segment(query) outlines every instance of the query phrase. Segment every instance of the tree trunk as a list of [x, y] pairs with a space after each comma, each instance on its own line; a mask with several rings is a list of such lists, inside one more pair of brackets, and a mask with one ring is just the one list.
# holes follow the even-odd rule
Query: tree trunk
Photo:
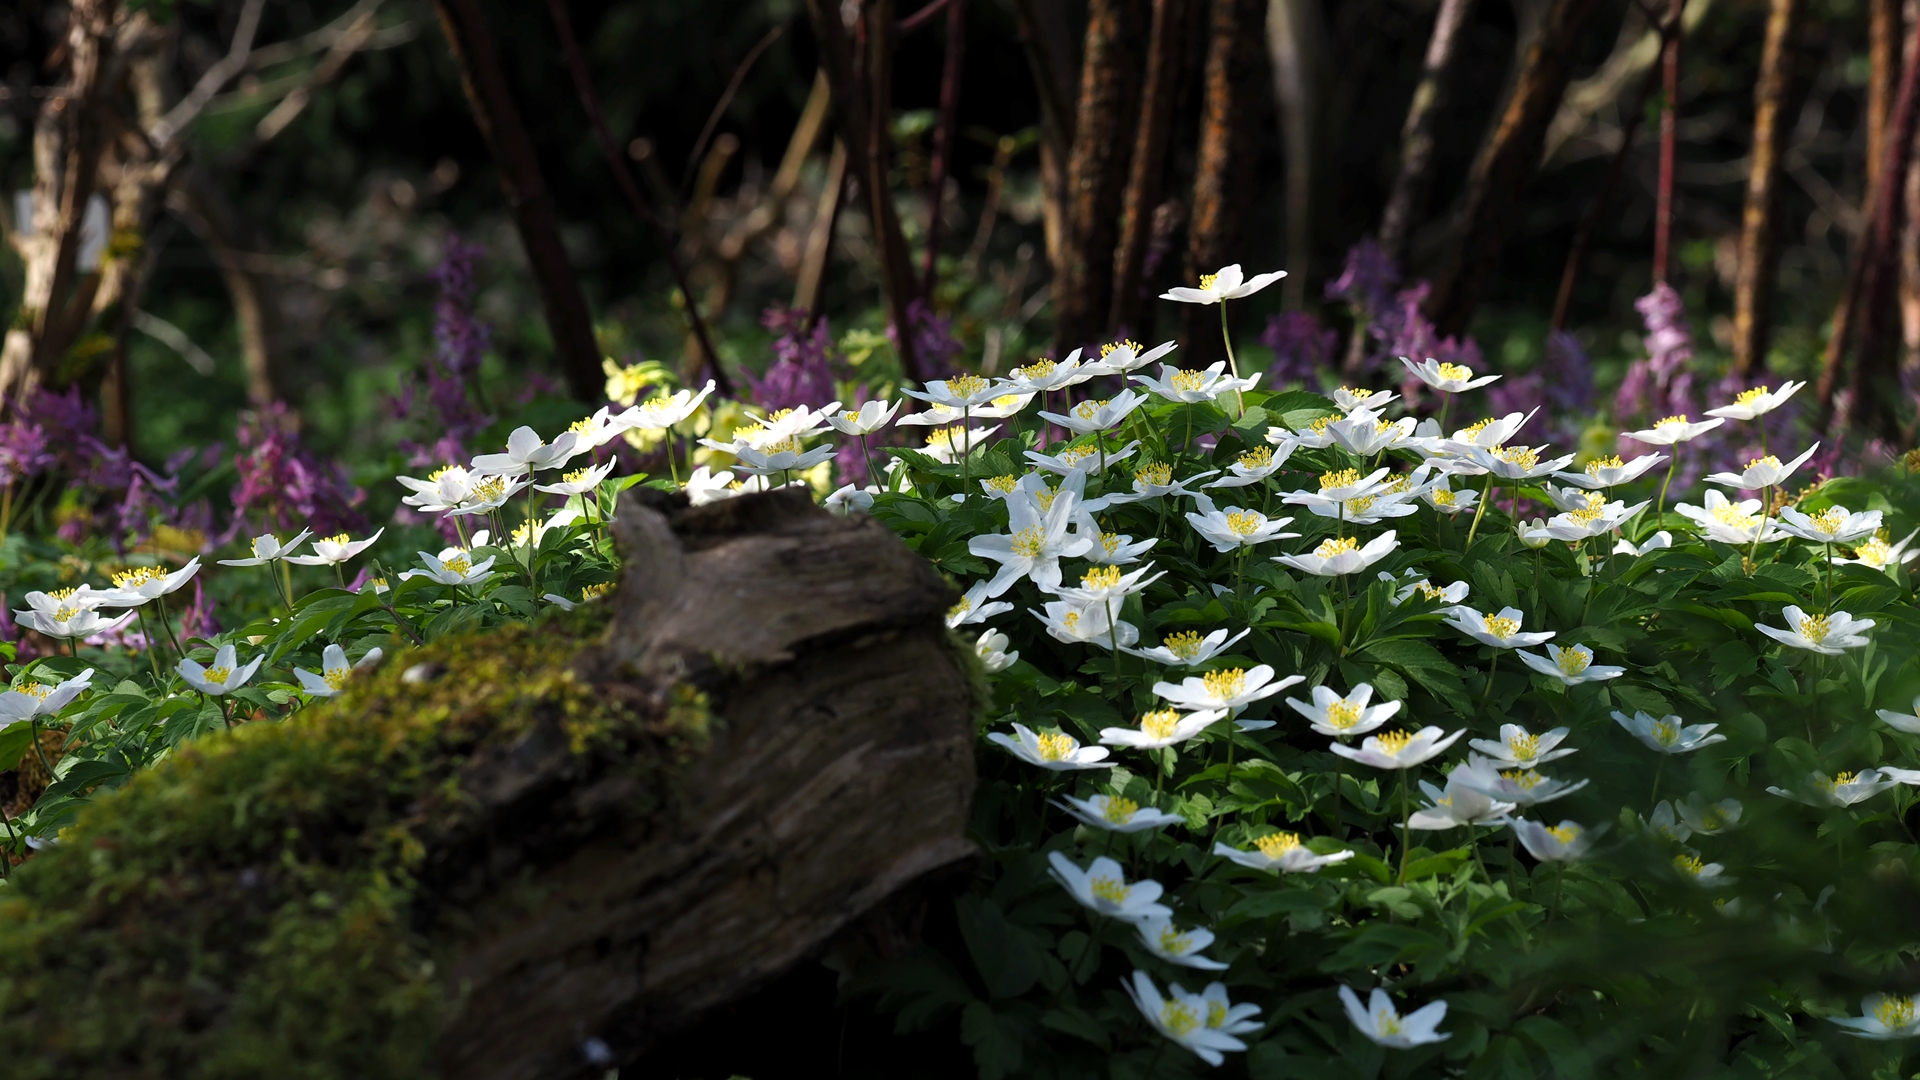
[[1317, 174], [1320, 167], [1320, 120], [1324, 107], [1324, 75], [1329, 45], [1318, 0], [1270, 0], [1266, 35], [1286, 163], [1285, 183], [1286, 267], [1290, 275], [1281, 282], [1284, 307], [1297, 310], [1305, 306], [1315, 240]]
[[1141, 329], [1142, 301], [1142, 274], [1152, 233], [1154, 213], [1162, 201], [1174, 107], [1185, 39], [1185, 0], [1153, 0], [1145, 79], [1141, 94], [1143, 107], [1136, 133], [1122, 205], [1119, 240], [1114, 252], [1113, 295], [1107, 326], [1112, 337]]
[[1574, 51], [1591, 19], [1603, 5], [1602, 0], [1556, 0], [1524, 58], [1498, 121], [1482, 144], [1471, 169], [1464, 196], [1454, 216], [1455, 238], [1446, 264], [1436, 277], [1428, 308], [1440, 335], [1463, 334], [1496, 266], [1513, 206], [1539, 166], [1546, 131], [1569, 81]]
[[1679, 29], [1684, 11], [1684, 0], [1671, 0], [1666, 20], [1661, 64], [1663, 92], [1659, 128], [1660, 150], [1656, 188], [1655, 231], [1652, 261], [1652, 278], [1655, 283], [1665, 283], [1669, 278], [1677, 162], [1677, 134], [1682, 36]]
[[1794, 42], [1803, 0], [1771, 0], [1758, 80], [1755, 87], [1755, 114], [1736, 280], [1732, 371], [1743, 378], [1756, 369], [1764, 369], [1769, 344], [1779, 245], [1777, 230], [1780, 159], [1788, 126], [1787, 107], [1791, 83]]
[[1879, 179], [1886, 152], [1886, 131], [1900, 70], [1899, 54], [1901, 37], [1900, 0], [1868, 0], [1868, 48], [1869, 58], [1867, 114], [1865, 120], [1867, 137], [1866, 160], [1866, 188], [1870, 192]]
[[1422, 76], [1411, 100], [1403, 126], [1399, 166], [1380, 226], [1380, 245], [1395, 265], [1405, 267], [1409, 237], [1421, 212], [1430, 179], [1434, 124], [1439, 113], [1447, 69], [1450, 65], [1457, 33], [1468, 11], [1470, 0], [1441, 0], [1424, 60]]
[[197, 168], [170, 195], [170, 205], [208, 248], [228, 291], [237, 324], [240, 350], [245, 370], [248, 402], [257, 409], [283, 397], [279, 283], [255, 263], [262, 246], [247, 221], [236, 213], [218, 188]]
[[1103, 333], [1112, 298], [1114, 254], [1118, 239], [1117, 220], [1125, 187], [1139, 101], [1141, 4], [1136, 0], [1090, 0], [1073, 142], [1067, 169], [1067, 245], [1054, 283], [1055, 343], [1058, 352], [1091, 346]]
[[[1231, 262], [1240, 242], [1239, 232], [1252, 173], [1252, 137], [1258, 113], [1255, 71], [1258, 45], [1263, 39], [1264, 5], [1252, 0], [1212, 0], [1204, 84], [1203, 118], [1196, 165], [1186, 266], [1189, 284]], [[1189, 352], [1181, 366], [1199, 367], [1226, 358], [1220, 330], [1221, 312], [1210, 305], [1180, 304], [1183, 323], [1182, 346]]]
[[587, 303], [560, 237], [556, 213], [526, 131], [499, 64], [497, 49], [477, 0], [436, 0], [437, 11], [453, 56], [460, 69], [465, 93], [498, 169], [505, 194], [533, 271], [559, 364], [574, 397], [588, 402], [603, 398], [604, 374]]
[[1043, 196], [1042, 217], [1047, 259], [1055, 277], [1056, 292], [1064, 271], [1067, 221], [1067, 163], [1074, 138], [1077, 90], [1071, 75], [1077, 66], [1072, 29], [1064, 5], [1040, 0], [1013, 0], [1016, 20], [1040, 107], [1040, 166]]
[[660, 1037], [815, 952], [901, 886], [967, 857], [975, 699], [969, 664], [941, 618], [953, 594], [933, 570], [876, 521], [835, 519], [792, 491], [746, 496], [694, 509], [634, 491], [614, 524], [627, 566], [603, 632], [587, 608], [544, 624], [440, 641], [359, 678], [341, 698], [283, 723], [252, 723], [190, 745], [83, 813], [62, 843], [16, 870], [0, 927], [0, 1055], [66, 1080], [187, 1074], [211, 1061], [245, 1062], [247, 1075], [440, 1076], [455, 1080], [568, 1080], [638, 1060]]

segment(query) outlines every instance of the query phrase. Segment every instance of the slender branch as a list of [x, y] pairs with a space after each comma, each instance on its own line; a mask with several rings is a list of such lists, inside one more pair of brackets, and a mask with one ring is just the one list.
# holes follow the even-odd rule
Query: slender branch
[[245, 71], [265, 0], [247, 0], [241, 10], [228, 53], [205, 72], [189, 93], [152, 127], [148, 134], [152, 142], [163, 149], [170, 149], [181, 133], [204, 109], [221, 87]]
[[[758, 59], [784, 33], [784, 27], [776, 25], [768, 31], [737, 65], [725, 89], [713, 107], [689, 156], [683, 175], [681, 190], [684, 196], [702, 160], [720, 121]], [[557, 25], [566, 19], [566, 28], [563, 32], [563, 46], [567, 51], [570, 68], [579, 56], [577, 45], [568, 45], [573, 39], [570, 20], [566, 13], [564, 0], [549, 0], [549, 6]], [[575, 74], [576, 83], [584, 84], [584, 65]]]
[[[930, 302], [935, 292], [938, 250], [941, 233], [944, 188], [950, 171], [956, 135], [959, 88], [964, 51], [964, 24], [965, 0], [936, 0], [936, 4], [947, 3], [947, 18], [945, 50], [939, 104], [939, 120], [936, 128], [928, 188], [929, 215], [923, 264], [921, 292]], [[903, 22], [901, 34], [908, 29]]]
[[933, 18], [943, 10], [948, 10], [955, 7], [964, 7], [964, 0], [933, 0], [929, 4], [898, 22], [898, 32], [902, 37], [931, 22]]
[[1652, 278], [1657, 283], [1666, 282], [1669, 276], [1677, 145], [1677, 105], [1679, 89], [1681, 34], [1665, 32], [1665, 26], [1679, 26], [1684, 12], [1684, 0], [1671, 0], [1668, 21], [1663, 23], [1662, 80], [1663, 96], [1660, 126], [1660, 158], [1657, 184]]
[[1781, 151], [1786, 128], [1785, 114], [1792, 76], [1793, 42], [1803, 5], [1802, 0], [1771, 0], [1759, 75], [1754, 89], [1755, 116], [1736, 277], [1732, 372], [1740, 377], [1764, 365], [1770, 335], [1774, 279], [1779, 247], [1777, 233]]
[[1404, 265], [1409, 235], [1430, 179], [1434, 139], [1433, 128], [1440, 110], [1446, 72], [1450, 65], [1459, 28], [1463, 24], [1471, 0], [1441, 0], [1426, 52], [1421, 79], [1409, 104], [1402, 131], [1399, 167], [1383, 214], [1380, 229], [1380, 245], [1396, 265]]

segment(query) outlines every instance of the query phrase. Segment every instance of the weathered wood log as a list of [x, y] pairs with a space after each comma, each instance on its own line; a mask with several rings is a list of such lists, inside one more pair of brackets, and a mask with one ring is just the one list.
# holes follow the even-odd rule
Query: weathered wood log
[[354, 683], [340, 699], [280, 723], [254, 723], [197, 743], [87, 809], [58, 846], [23, 865], [0, 897], [0, 1054], [10, 1077], [445, 1077], [463, 1080], [559, 1080], [638, 1059], [659, 1037], [809, 955], [902, 885], [970, 854], [963, 832], [973, 781], [974, 666], [941, 622], [952, 593], [935, 572], [874, 521], [833, 519], [798, 493], [779, 492], [691, 508], [628, 502], [614, 526], [626, 556], [625, 581], [610, 600], [542, 623], [431, 644]]

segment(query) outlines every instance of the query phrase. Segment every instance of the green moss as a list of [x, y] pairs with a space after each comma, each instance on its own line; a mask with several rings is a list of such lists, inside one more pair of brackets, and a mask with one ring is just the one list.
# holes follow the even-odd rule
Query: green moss
[[[435, 973], [436, 928], [459, 924], [436, 909], [437, 883], [458, 874], [490, 840], [474, 800], [462, 790], [462, 769], [547, 725], [564, 736], [579, 776], [635, 771], [657, 776], [663, 752], [700, 741], [707, 723], [704, 699], [676, 689], [667, 703], [604, 692], [577, 676], [573, 664], [605, 618], [594, 606], [536, 627], [518, 626], [405, 653], [331, 703], [304, 711], [286, 723], [254, 723], [194, 744], [85, 811], [56, 848], [28, 862], [0, 898], [0, 1055], [9, 1078], [159, 1077], [344, 1079], [429, 1076], [434, 1035], [454, 1000]], [[409, 670], [439, 677], [406, 679]]]

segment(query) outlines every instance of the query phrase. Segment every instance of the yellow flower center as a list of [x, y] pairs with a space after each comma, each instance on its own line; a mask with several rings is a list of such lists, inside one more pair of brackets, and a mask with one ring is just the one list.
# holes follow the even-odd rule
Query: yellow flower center
[[1624, 463], [1618, 455], [1600, 459], [1588, 463], [1585, 468], [1586, 475], [1597, 478], [1603, 469], [1615, 469], [1623, 467]]
[[1116, 878], [1102, 876], [1090, 879], [1089, 886], [1094, 896], [1103, 901], [1117, 906], [1123, 904], [1132, 889]]
[[82, 609], [71, 605], [63, 605], [54, 613], [53, 620], [60, 623], [72, 622], [80, 613]]
[[1401, 731], [1384, 733], [1375, 737], [1373, 741], [1379, 751], [1390, 756], [1396, 756], [1405, 750], [1413, 741], [1414, 737], [1412, 733]]
[[965, 433], [959, 425], [953, 427], [936, 429], [927, 436], [926, 446], [942, 451], [951, 451], [965, 445]]
[[1045, 546], [1045, 537], [1038, 525], [1023, 530], [1011, 537], [1011, 547], [1016, 554], [1026, 558], [1039, 558]]
[[1855, 548], [1855, 556], [1861, 563], [1879, 568], [1887, 567], [1891, 559], [1891, 547], [1886, 541], [1878, 537], [1874, 537]]
[[207, 668], [204, 673], [204, 680], [211, 684], [224, 685], [232, 673], [232, 669], [227, 667]]
[[[563, 474], [563, 481], [569, 484], [577, 484], [586, 480], [591, 472], [592, 468], [583, 468]], [[345, 542], [344, 534], [338, 542]]]
[[1069, 611], [1064, 615], [1062, 620], [1064, 628], [1071, 633], [1077, 633], [1081, 616], [1079, 612], [1075, 611]]
[[1736, 529], [1751, 529], [1758, 525], [1759, 519], [1741, 511], [1737, 505], [1732, 503], [1724, 503], [1714, 508], [1712, 515], [1717, 523]]
[[1230, 700], [1242, 693], [1245, 686], [1246, 673], [1244, 669], [1235, 668], [1209, 672], [1202, 677], [1203, 687], [1211, 697], [1222, 702]]
[[1437, 506], [1450, 507], [1456, 505], [1457, 501], [1455, 493], [1446, 488], [1438, 488], [1431, 493], [1432, 500]]
[[42, 700], [46, 699], [56, 687], [49, 684], [34, 682], [29, 682], [12, 688], [15, 691]]
[[[988, 380], [976, 375], [965, 374], [946, 380], [946, 388], [951, 395], [958, 397], [970, 397], [985, 390], [989, 385]], [[785, 412], [774, 414], [770, 419], [778, 420]]]
[[1230, 531], [1237, 536], [1246, 537], [1255, 533], [1265, 524], [1266, 518], [1257, 512], [1248, 511], [1227, 514], [1227, 524]]
[[588, 417], [576, 421], [569, 425], [568, 430], [578, 435], [584, 435], [589, 433], [592, 428], [592, 418]]
[[1211, 289], [1217, 280], [1218, 274], [1203, 274], [1199, 276], [1199, 284], [1201, 289]]
[[1342, 393], [1348, 397], [1356, 401], [1363, 401], [1374, 394], [1370, 389], [1357, 389], [1349, 387], [1342, 387]]
[[1557, 665], [1562, 672], [1569, 676], [1577, 676], [1586, 670], [1591, 664], [1591, 653], [1583, 647], [1577, 646], [1560, 651], [1557, 659]]
[[1172, 482], [1172, 469], [1168, 463], [1150, 463], [1142, 466], [1135, 471], [1135, 488], [1166, 486]]
[[1486, 632], [1493, 636], [1502, 640], [1506, 640], [1519, 631], [1521, 623], [1517, 620], [1496, 615], [1486, 616], [1484, 623]]
[[1820, 513], [1811, 516], [1810, 520], [1818, 531], [1830, 536], [1840, 531], [1847, 523], [1849, 516], [1846, 511], [1838, 507], [1832, 507]]
[[1022, 367], [1014, 368], [1013, 375], [1028, 380], [1044, 378], [1052, 374], [1057, 366], [1055, 361], [1045, 358], [1039, 358], [1030, 364]]
[[1099, 536], [1099, 541], [1105, 553], [1109, 556], [1115, 555], [1124, 539], [1123, 535], [1109, 532], [1101, 532]]
[[136, 567], [113, 575], [111, 580], [116, 587], [124, 589], [136, 588], [149, 583], [164, 581], [166, 577], [165, 571], [155, 567]]
[[1331, 413], [1316, 419], [1310, 423], [1310, 430], [1316, 434], [1324, 434], [1326, 428], [1332, 423], [1344, 419], [1339, 413]]
[[951, 606], [947, 614], [949, 620], [957, 619], [973, 608], [970, 600], [963, 596], [958, 602]]
[[1438, 374], [1442, 379], [1452, 381], [1458, 380], [1462, 381], [1471, 379], [1473, 375], [1472, 370], [1464, 365], [1456, 363], [1443, 363], [1438, 366]]
[[1192, 946], [1192, 938], [1190, 934], [1183, 933], [1168, 925], [1161, 932], [1158, 939], [1160, 951], [1166, 954], [1175, 956], [1184, 955]]
[[[474, 484], [471, 490], [471, 498], [477, 502], [487, 502], [499, 500], [505, 496], [506, 482], [503, 477], [496, 476], [486, 478]], [[258, 542], [256, 541], [255, 551], [256, 557], [260, 555]]]
[[1427, 581], [1416, 582], [1416, 587], [1424, 599], [1444, 599], [1446, 595], [1445, 589], [1433, 585]]
[[1285, 854], [1302, 846], [1301, 839], [1297, 834], [1289, 832], [1279, 832], [1257, 838], [1254, 843], [1263, 854], [1272, 859], [1282, 858]]
[[1331, 559], [1341, 554], [1355, 552], [1358, 546], [1356, 538], [1331, 538], [1323, 541], [1315, 550], [1314, 555], [1319, 559]]
[[462, 577], [466, 576], [471, 570], [471, 562], [469, 557], [463, 554], [444, 561], [443, 566], [446, 570]]
[[1523, 469], [1533, 469], [1538, 463], [1538, 458], [1536, 453], [1532, 448], [1523, 446], [1517, 446], [1500, 449], [1494, 455], [1506, 463], [1518, 466]]
[[[1169, 999], [1162, 1006], [1160, 1019], [1163, 1027], [1177, 1038], [1183, 1038], [1189, 1035], [1201, 1025], [1201, 1018], [1191, 1006], [1175, 999]], [[1203, 275], [1203, 288], [1206, 279]]]
[[1401, 494], [1408, 490], [1410, 483], [1409, 475], [1402, 474], [1394, 477], [1385, 483], [1381, 489], [1384, 493], [1393, 494]]
[[1891, 1029], [1904, 1027], [1913, 1022], [1916, 1011], [1915, 999], [1908, 997], [1888, 996], [1876, 1007], [1875, 1016], [1885, 1027]]
[[1010, 494], [1016, 487], [1019, 481], [1013, 474], [1006, 474], [988, 479], [984, 482], [988, 488], [1002, 494]]
[[1180, 717], [1177, 711], [1169, 708], [1149, 712], [1143, 715], [1140, 720], [1142, 731], [1154, 740], [1164, 740], [1172, 737], [1176, 730]]
[[1138, 354], [1143, 347], [1136, 342], [1128, 339], [1120, 342], [1103, 345], [1101, 351], [1101, 355], [1103, 359], [1111, 355], [1116, 351], [1125, 350]]
[[[1072, 447], [1058, 454], [1058, 461], [1070, 468], [1076, 466], [1081, 462], [1096, 455], [1098, 451], [1094, 447], [1088, 446]], [[1050, 504], [1051, 496], [1051, 491], [1047, 496]]]
[[1375, 504], [1376, 500], [1373, 496], [1361, 496], [1345, 501], [1344, 506], [1344, 512], [1348, 515], [1357, 517], [1364, 514]]
[[1473, 441], [1495, 422], [1491, 417], [1475, 423], [1464, 429], [1461, 434], [1465, 436], [1467, 441]]
[[1325, 473], [1319, 477], [1319, 488], [1323, 491], [1333, 488], [1345, 487], [1357, 484], [1361, 478], [1357, 470], [1353, 469], [1346, 469]]
[[534, 522], [529, 521], [513, 528], [511, 535], [512, 541], [515, 546], [524, 546], [533, 538]]
[[1203, 635], [1196, 631], [1182, 631], [1166, 636], [1163, 640], [1163, 646], [1174, 655], [1183, 660], [1191, 660], [1198, 656], [1204, 644]]
[[1680, 736], [1680, 730], [1678, 726], [1663, 719], [1655, 721], [1651, 729], [1651, 733], [1656, 741], [1663, 747], [1669, 747], [1675, 744]]
[[1798, 630], [1801, 635], [1814, 644], [1823, 644], [1830, 632], [1830, 625], [1829, 618], [1825, 615], [1808, 615], [1803, 618], [1798, 626]]
[[337, 691], [342, 689], [351, 673], [351, 669], [344, 667], [322, 671], [322, 679], [330, 689]]
[[1858, 774], [1854, 772], [1843, 772], [1835, 775], [1832, 779], [1825, 782], [1824, 786], [1830, 791], [1836, 791], [1840, 787], [1854, 783]]
[[861, 417], [859, 411], [843, 411], [843, 420], [848, 423], [857, 423]]
[[1738, 405], [1751, 405], [1766, 397], [1769, 391], [1769, 386], [1761, 385], [1738, 394], [1735, 400]]
[[459, 467], [458, 465], [448, 464], [437, 468], [430, 473], [428, 479], [431, 481], [437, 481], [441, 478]]
[[1656, 430], [1670, 428], [1678, 426], [1686, 426], [1689, 422], [1687, 414], [1679, 414], [1661, 419], [1655, 425]]
[[1043, 733], [1036, 737], [1039, 754], [1042, 760], [1052, 762], [1066, 759], [1079, 747], [1076, 739], [1062, 733]]
[[1517, 733], [1509, 736], [1507, 742], [1510, 753], [1515, 760], [1522, 761], [1532, 760], [1539, 753], [1540, 743], [1540, 736], [1524, 733]]
[[1237, 463], [1242, 469], [1250, 471], [1269, 467], [1272, 463], [1272, 450], [1267, 447], [1259, 447], [1241, 454], [1237, 459]]
[[1674, 867], [1680, 872], [1687, 875], [1696, 877], [1704, 871], [1704, 861], [1696, 856], [1682, 854], [1677, 856], [1673, 860]]
[[1602, 508], [1590, 505], [1586, 508], [1569, 512], [1568, 516], [1571, 521], [1582, 526], [1590, 525], [1601, 518], [1603, 514]]
[[1174, 388], [1181, 391], [1203, 391], [1207, 384], [1207, 376], [1204, 372], [1187, 369], [1180, 369], [1175, 372], [1169, 380]]
[[1543, 830], [1563, 845], [1572, 843], [1580, 834], [1580, 829], [1576, 826], [1548, 826]]
[[1778, 456], [1768, 455], [1763, 457], [1758, 457], [1747, 462], [1745, 468], [1751, 470], [1763, 466], [1776, 469], [1782, 464]]
[[602, 597], [610, 593], [614, 588], [616, 583], [610, 581], [596, 584], [587, 585], [582, 588], [582, 601], [590, 601]]
[[1364, 709], [1343, 699], [1330, 704], [1327, 709], [1326, 725], [1343, 730], [1350, 729], [1359, 723], [1362, 718]]
[[1388, 1008], [1375, 1015], [1375, 1025], [1378, 1032], [1383, 1035], [1394, 1036], [1403, 1034], [1403, 1023], [1396, 1011]]
[[1500, 774], [1502, 778], [1514, 784], [1522, 790], [1529, 790], [1542, 782], [1545, 778], [1536, 770], [1521, 771], [1516, 769], [1503, 772]]
[[1088, 570], [1082, 575], [1082, 586], [1086, 589], [1113, 589], [1120, 585], [1122, 577], [1120, 569], [1116, 566], [1103, 566]]
[[1106, 405], [1109, 399], [1090, 399], [1079, 403], [1073, 411], [1083, 420], [1092, 421], [1100, 409]]
[[1124, 797], [1115, 796], [1107, 798], [1102, 817], [1115, 825], [1125, 825], [1134, 817], [1139, 808], [1137, 803]]
[[996, 407], [1003, 409], [1012, 409], [1021, 404], [1021, 395], [1015, 394], [1011, 394], [993, 398], [991, 404]]

